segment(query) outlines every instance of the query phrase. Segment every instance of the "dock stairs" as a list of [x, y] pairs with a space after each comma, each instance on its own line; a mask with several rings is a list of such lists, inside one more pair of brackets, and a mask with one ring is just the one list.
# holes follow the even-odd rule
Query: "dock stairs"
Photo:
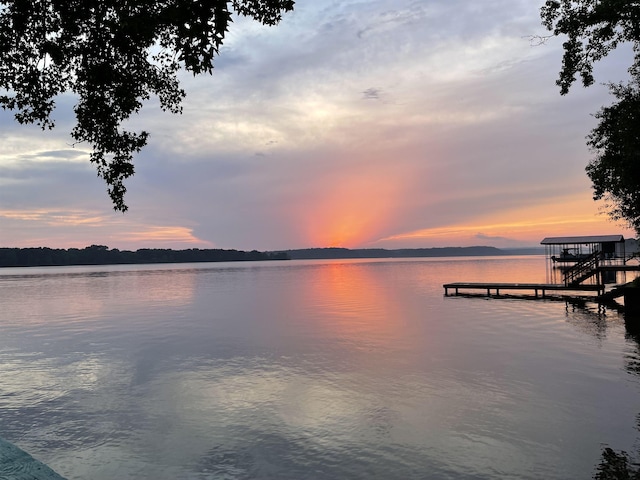
[[[625, 252], [612, 247], [613, 244], [623, 242], [622, 236], [598, 236], [594, 237], [564, 237], [543, 239], [543, 244], [552, 246], [572, 244], [579, 245], [590, 245], [591, 253], [585, 256], [580, 253], [570, 259], [552, 256], [553, 251], [547, 251], [547, 259], [553, 262], [554, 273], [553, 277], [555, 281], [556, 268], [561, 271], [563, 281], [551, 283], [517, 283], [457, 282], [444, 284], [445, 296], [473, 296], [496, 297], [514, 296], [523, 298], [562, 299], [592, 299], [600, 303], [616, 305], [615, 299], [624, 295], [628, 284], [616, 285], [607, 291], [605, 284], [617, 281], [617, 272], [640, 271], [640, 265], [628, 265], [627, 261], [633, 258], [640, 258], [640, 254], [634, 253], [628, 257]], [[515, 292], [505, 296], [504, 291]], [[569, 262], [575, 262], [571, 266], [565, 265]], [[563, 265], [554, 265], [559, 260]]]
[[564, 282], [566, 286], [576, 286], [580, 284], [598, 273], [599, 259], [601, 255], [600, 251], [595, 251], [563, 272], [564, 278]]

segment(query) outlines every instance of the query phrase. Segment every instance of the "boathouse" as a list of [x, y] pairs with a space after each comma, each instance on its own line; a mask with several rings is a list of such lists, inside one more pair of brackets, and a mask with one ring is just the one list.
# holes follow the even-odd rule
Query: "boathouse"
[[534, 298], [547, 298], [548, 291], [560, 291], [566, 294], [570, 292], [596, 292], [596, 299], [610, 299], [622, 294], [620, 287], [605, 294], [605, 284], [620, 283], [617, 277], [618, 272], [623, 275], [627, 271], [639, 271], [640, 267], [626, 264], [627, 260], [624, 237], [620, 235], [602, 235], [596, 236], [548, 237], [540, 242], [544, 245], [547, 259], [547, 284], [515, 283], [478, 283], [460, 282], [444, 284], [445, 296], [449, 296], [449, 290], [457, 296], [463, 291], [486, 291], [486, 296], [500, 296], [500, 292], [505, 290], [534, 291]]
[[626, 263], [625, 241], [623, 235], [600, 235], [598, 236], [584, 236], [550, 237], [544, 238], [540, 243], [545, 246], [545, 252], [546, 256], [552, 263], [565, 265], [574, 264], [594, 255], [598, 256], [601, 263], [612, 264], [622, 264]]
[[545, 253], [547, 260], [547, 273], [548, 281], [567, 285], [588, 284], [608, 284], [617, 283], [617, 273], [626, 263], [625, 241], [623, 235], [599, 235], [595, 236], [582, 236], [550, 237], [544, 238], [540, 243], [545, 246]]

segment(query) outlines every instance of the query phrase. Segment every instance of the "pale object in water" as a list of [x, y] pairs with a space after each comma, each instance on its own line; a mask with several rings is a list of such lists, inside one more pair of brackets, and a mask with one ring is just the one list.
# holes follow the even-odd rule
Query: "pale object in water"
[[64, 477], [60, 476], [49, 467], [16, 446], [0, 438], [0, 479], [23, 480], [65, 480]]

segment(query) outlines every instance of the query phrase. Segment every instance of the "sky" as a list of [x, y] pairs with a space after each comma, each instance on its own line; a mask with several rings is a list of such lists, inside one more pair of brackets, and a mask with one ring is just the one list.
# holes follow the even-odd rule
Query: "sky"
[[552, 38], [542, 45], [531, 44], [530, 36], [547, 34], [538, 17], [543, 0], [299, 0], [277, 27], [266, 27], [247, 19], [235, 19], [211, 75], [179, 77], [187, 94], [181, 116], [161, 111], [153, 98], [126, 127], [150, 132], [148, 144], [135, 158], [136, 175], [126, 182], [128, 213], [114, 212], [104, 184], [88, 161], [90, 145], [71, 143], [74, 98], [68, 94], [58, 98], [54, 131], [16, 124], [9, 112], [0, 112], [0, 247], [80, 248], [96, 244], [122, 249], [155, 248], [220, 248], [271, 250], [335, 246], [351, 248], [405, 248], [488, 245], [504, 248], [534, 246], [547, 236], [620, 234], [633, 238], [633, 232], [609, 220], [601, 203], [593, 202], [591, 184], [584, 170], [591, 156], [584, 139], [596, 124], [593, 114], [612, 101], [603, 82], [625, 80], [631, 54], [623, 46], [595, 69], [597, 85], [586, 89], [577, 85], [564, 97], [555, 83], [561, 64], [562, 38]]

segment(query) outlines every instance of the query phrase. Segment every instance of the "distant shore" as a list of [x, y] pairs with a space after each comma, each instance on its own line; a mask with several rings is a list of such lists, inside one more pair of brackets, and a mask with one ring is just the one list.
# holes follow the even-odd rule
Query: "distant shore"
[[92, 245], [81, 249], [74, 248], [66, 249], [54, 249], [46, 247], [16, 248], [0, 248], [0, 267], [21, 267], [91, 265], [144, 264], [254, 261], [318, 259], [379, 258], [442, 257], [479, 256], [532, 255], [545, 253], [542, 248], [512, 249], [502, 249], [486, 246], [403, 249], [358, 249], [336, 248], [315, 248], [261, 252], [255, 250], [251, 251], [216, 249], [188, 249], [184, 250], [162, 249], [140, 249], [136, 251], [113, 249], [100, 245]]
[[75, 265], [145, 264], [247, 261], [280, 260], [289, 259], [285, 254], [278, 252], [267, 252], [214, 249], [191, 249], [183, 250], [161, 249], [141, 249], [133, 251], [113, 249], [100, 245], [93, 245], [82, 249], [73, 248], [67, 249], [53, 249], [45, 247], [27, 248], [0, 248], [0, 267], [66, 266]]

